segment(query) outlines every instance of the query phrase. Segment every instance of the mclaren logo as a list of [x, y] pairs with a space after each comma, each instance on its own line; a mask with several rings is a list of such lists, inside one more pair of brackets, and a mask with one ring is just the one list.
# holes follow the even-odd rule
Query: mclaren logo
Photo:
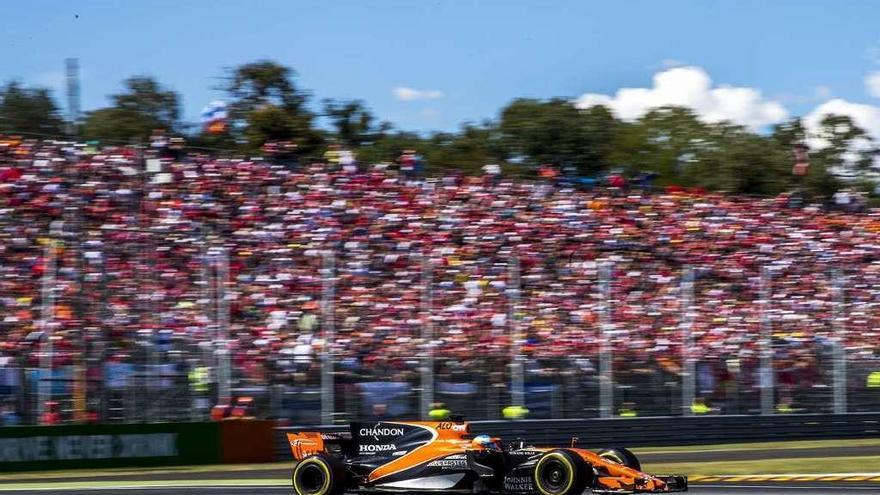
[[401, 436], [404, 432], [404, 428], [386, 427], [374, 427], [370, 428], [361, 428], [358, 433], [362, 436]]

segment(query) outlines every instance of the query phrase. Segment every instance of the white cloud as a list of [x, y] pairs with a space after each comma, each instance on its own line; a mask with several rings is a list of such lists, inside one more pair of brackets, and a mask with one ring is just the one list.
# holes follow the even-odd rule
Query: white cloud
[[443, 98], [445, 94], [439, 90], [423, 90], [411, 88], [409, 87], [399, 86], [392, 89], [392, 94], [399, 100], [404, 101], [427, 100]]
[[754, 88], [723, 85], [713, 87], [710, 77], [703, 68], [692, 66], [670, 68], [656, 73], [653, 78], [653, 88], [622, 88], [613, 96], [591, 93], [585, 94], [576, 99], [575, 105], [580, 108], [587, 108], [599, 104], [607, 106], [620, 118], [626, 120], [635, 120], [654, 108], [671, 105], [689, 107], [704, 120], [710, 122], [729, 121], [746, 126], [754, 130], [782, 121], [788, 117], [788, 113], [782, 104], [776, 101], [764, 99], [760, 91]]
[[872, 97], [880, 98], [880, 71], [876, 71], [868, 74], [865, 78], [865, 84], [868, 92]]

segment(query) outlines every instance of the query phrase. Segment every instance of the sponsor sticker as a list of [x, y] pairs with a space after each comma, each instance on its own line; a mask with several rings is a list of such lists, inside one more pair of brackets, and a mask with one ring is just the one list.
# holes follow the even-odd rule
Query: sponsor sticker
[[467, 426], [466, 424], [447, 422], [442, 422], [437, 425], [437, 430], [450, 430], [460, 432], [467, 432]]
[[514, 491], [518, 492], [525, 491], [534, 491], [533, 481], [532, 481], [531, 477], [506, 477], [504, 480], [504, 489], [510, 491]]
[[370, 453], [387, 452], [396, 450], [396, 446], [392, 444], [369, 444], [365, 445], [359, 445], [359, 453]]
[[467, 469], [467, 464], [466, 460], [454, 459], [447, 459], [449, 458], [432, 461], [426, 466], [431, 467], [437, 467], [449, 469]]
[[402, 436], [404, 432], [404, 429], [399, 427], [374, 427], [370, 428], [366, 427], [359, 430], [359, 434], [362, 436]]

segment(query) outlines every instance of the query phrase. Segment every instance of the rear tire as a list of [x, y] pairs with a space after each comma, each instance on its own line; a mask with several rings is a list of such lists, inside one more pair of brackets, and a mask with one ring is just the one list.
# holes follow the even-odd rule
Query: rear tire
[[345, 489], [346, 469], [339, 460], [333, 457], [322, 454], [318, 454], [306, 457], [296, 464], [293, 470], [292, 477], [293, 490], [296, 495], [341, 495]]
[[569, 451], [560, 449], [551, 451], [543, 455], [535, 465], [533, 477], [536, 490], [542, 495], [581, 495], [587, 487], [592, 485], [593, 479], [593, 471], [580, 456]]
[[597, 454], [601, 458], [620, 464], [634, 470], [641, 471], [641, 466], [637, 456], [627, 449], [619, 447], [600, 450]]

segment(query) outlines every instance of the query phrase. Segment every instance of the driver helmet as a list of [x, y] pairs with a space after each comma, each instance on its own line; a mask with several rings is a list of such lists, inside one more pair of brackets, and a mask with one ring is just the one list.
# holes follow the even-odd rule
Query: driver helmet
[[501, 450], [500, 439], [491, 437], [488, 435], [479, 435], [474, 437], [472, 441], [472, 446], [478, 449]]

